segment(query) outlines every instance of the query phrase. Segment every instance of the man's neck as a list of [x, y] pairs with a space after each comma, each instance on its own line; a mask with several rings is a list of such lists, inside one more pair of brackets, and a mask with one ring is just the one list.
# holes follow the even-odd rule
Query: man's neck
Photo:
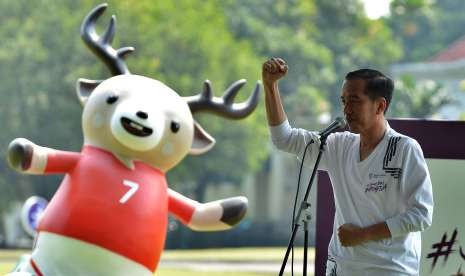
[[360, 146], [361, 152], [368, 151], [370, 152], [380, 143], [384, 136], [386, 129], [386, 124], [384, 118], [383, 120], [373, 126], [373, 127], [362, 133], [360, 133]]

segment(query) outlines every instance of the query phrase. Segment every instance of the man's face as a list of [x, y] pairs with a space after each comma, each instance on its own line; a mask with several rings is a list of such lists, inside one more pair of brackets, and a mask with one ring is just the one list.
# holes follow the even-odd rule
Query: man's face
[[341, 98], [343, 110], [345, 116], [350, 130], [355, 133], [361, 133], [371, 128], [376, 121], [376, 119], [379, 114], [379, 102], [376, 100], [371, 100], [364, 91], [365, 87], [365, 81], [362, 79], [353, 79], [345, 81], [343, 85]]

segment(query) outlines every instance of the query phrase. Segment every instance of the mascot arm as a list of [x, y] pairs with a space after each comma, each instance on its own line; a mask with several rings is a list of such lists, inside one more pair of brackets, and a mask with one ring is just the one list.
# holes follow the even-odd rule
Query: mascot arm
[[8, 157], [8, 161], [11, 167], [20, 172], [30, 174], [50, 174], [67, 173], [73, 168], [81, 157], [80, 153], [61, 151], [39, 146], [24, 138], [17, 138], [12, 141], [9, 146], [7, 155]]
[[197, 231], [216, 231], [229, 229], [236, 224], [239, 223], [246, 213], [247, 205], [247, 199], [244, 197], [234, 197], [216, 201], [201, 204], [178, 193], [170, 189], [169, 190], [169, 211], [190, 228]]

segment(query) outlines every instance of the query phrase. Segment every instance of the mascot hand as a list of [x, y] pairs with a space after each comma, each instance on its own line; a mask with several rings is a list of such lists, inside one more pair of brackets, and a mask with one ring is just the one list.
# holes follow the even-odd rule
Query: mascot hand
[[243, 197], [234, 197], [232, 198], [224, 199], [221, 201], [221, 205], [223, 208], [223, 214], [221, 220], [223, 222], [231, 226], [233, 226], [240, 222], [245, 215], [247, 210], [247, 207], [248, 203], [247, 198]]
[[24, 138], [15, 138], [9, 145], [7, 154], [8, 160], [9, 165], [14, 169], [18, 171], [27, 171], [31, 166], [33, 154], [33, 151], [35, 144], [28, 140]]

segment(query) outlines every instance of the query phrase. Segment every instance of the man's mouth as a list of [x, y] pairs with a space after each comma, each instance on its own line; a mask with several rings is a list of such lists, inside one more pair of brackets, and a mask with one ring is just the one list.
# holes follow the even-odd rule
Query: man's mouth
[[126, 117], [122, 117], [120, 121], [124, 129], [130, 133], [136, 136], [141, 137], [145, 137], [149, 136], [153, 133], [152, 129], [145, 126]]

